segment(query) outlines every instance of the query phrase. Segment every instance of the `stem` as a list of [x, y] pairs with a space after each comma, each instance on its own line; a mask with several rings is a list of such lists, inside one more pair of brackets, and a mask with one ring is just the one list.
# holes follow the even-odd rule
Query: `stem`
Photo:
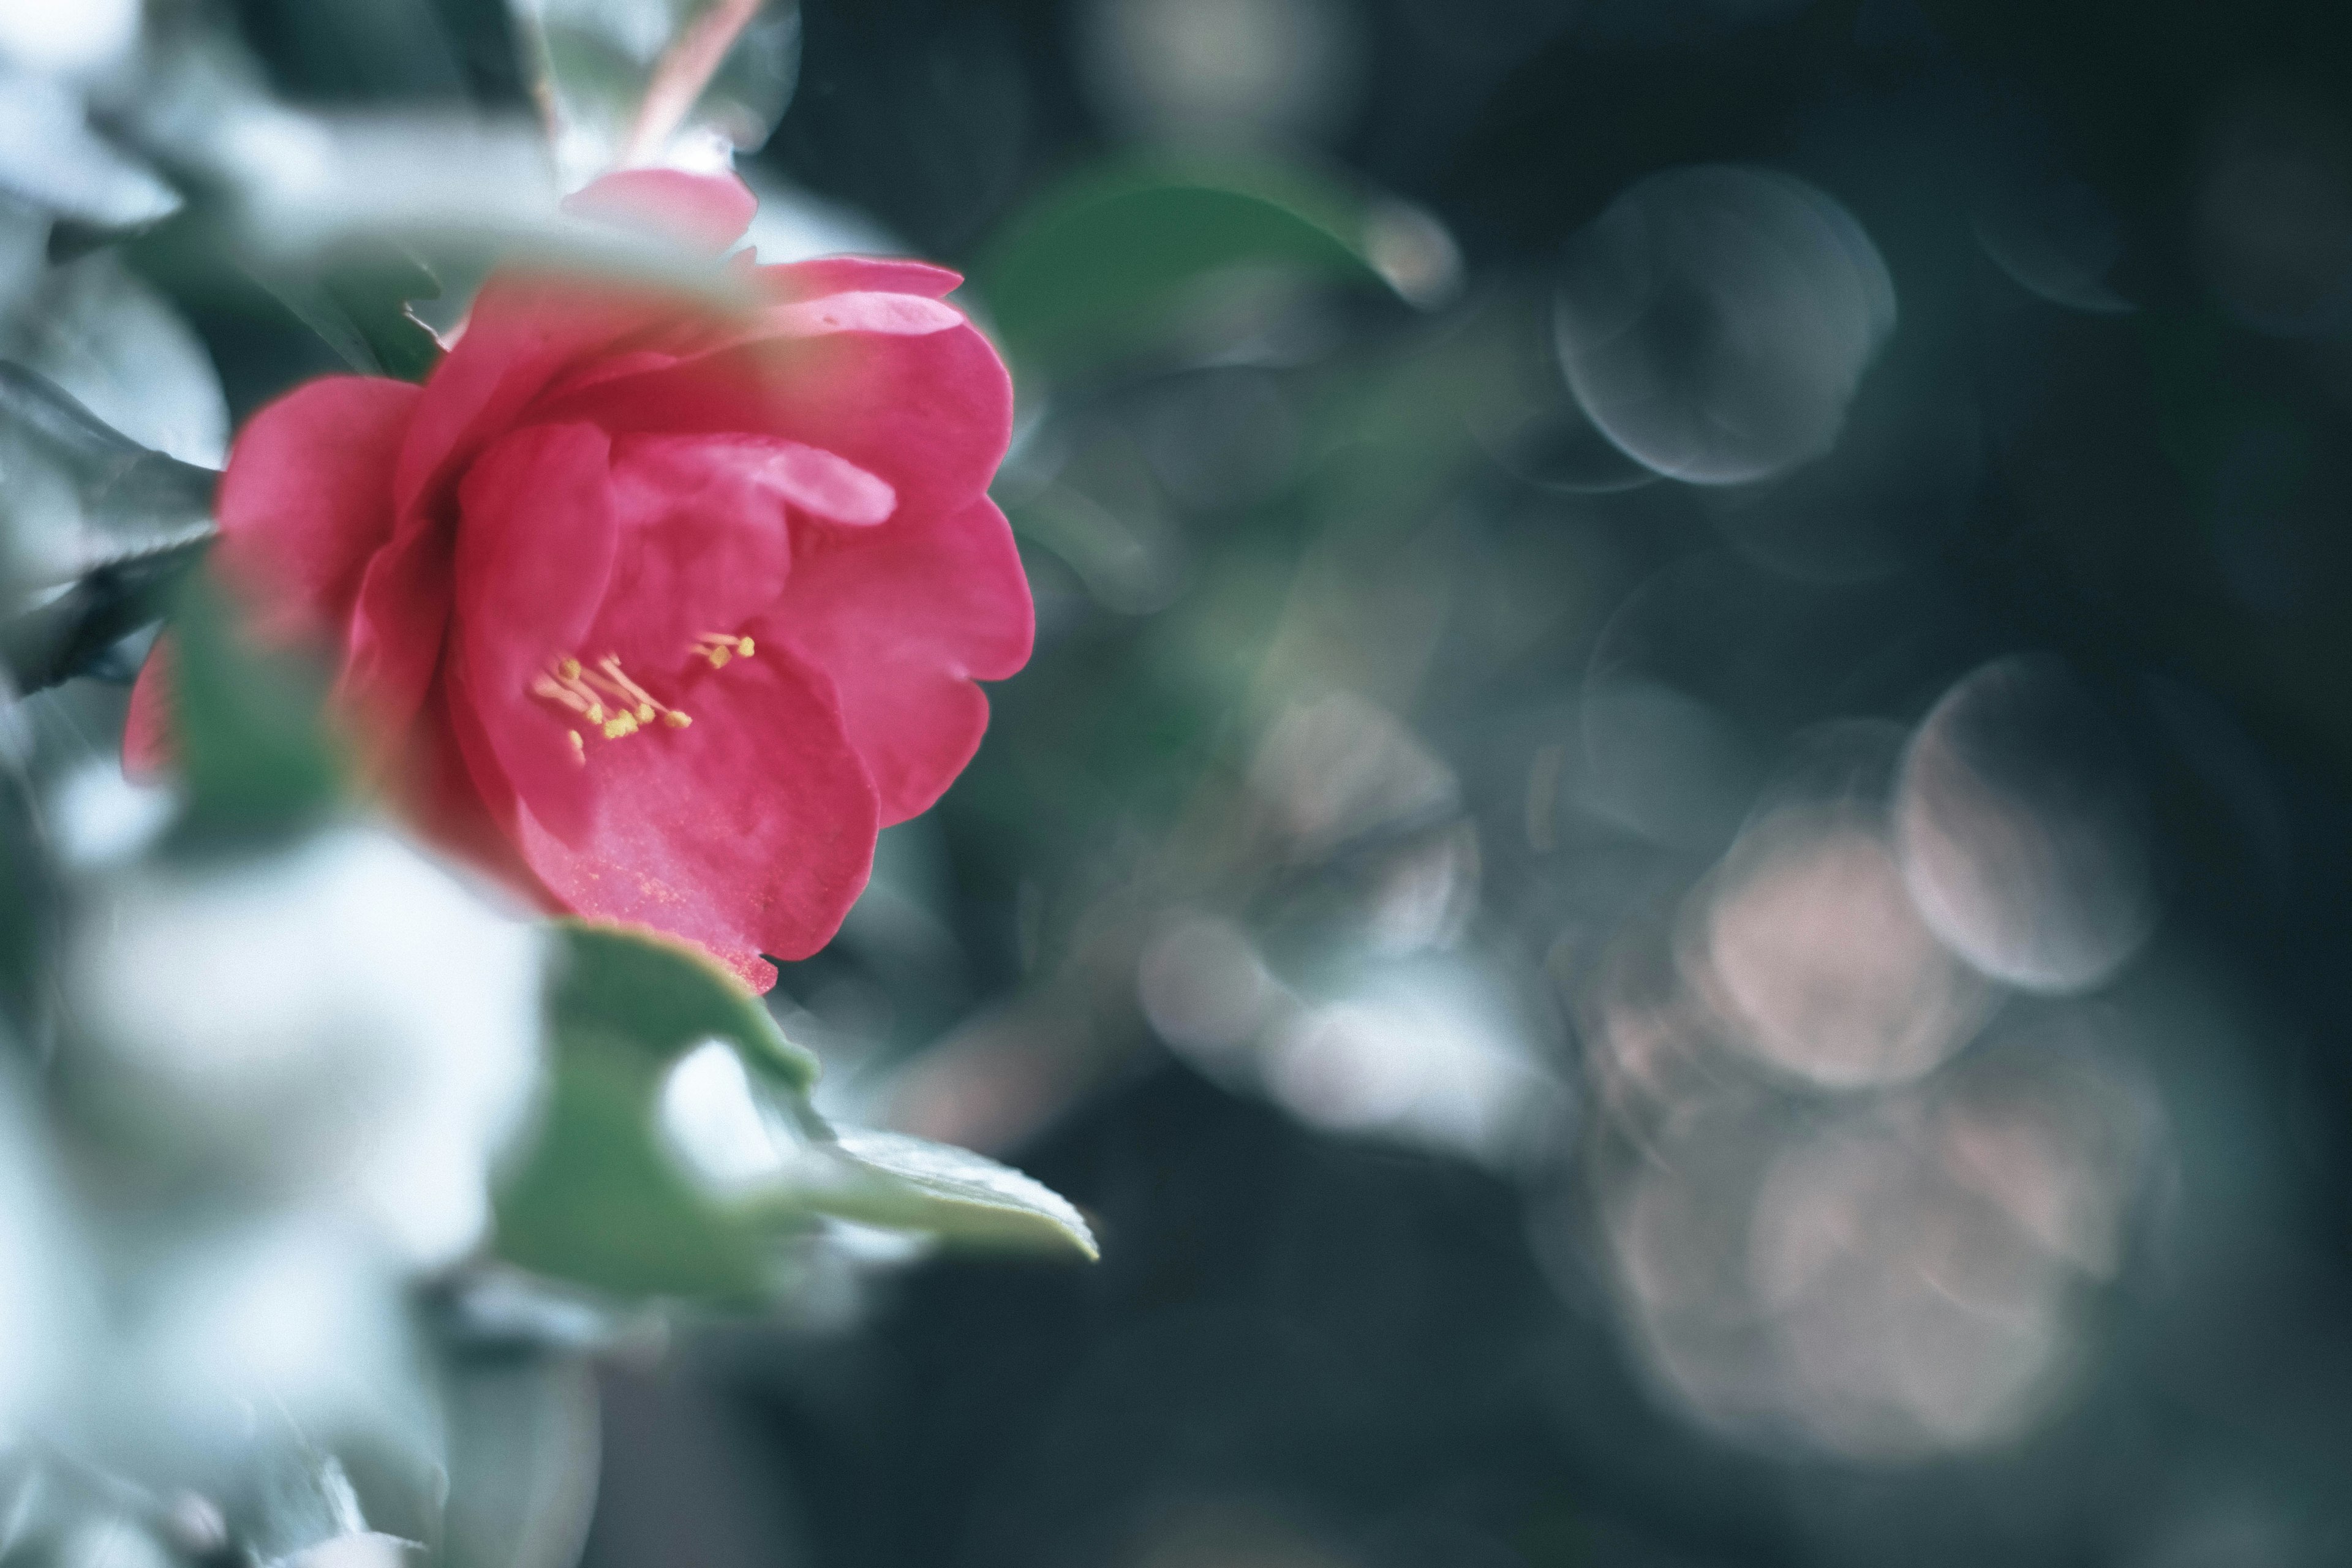
[[616, 166], [624, 169], [655, 162], [690, 111], [743, 29], [760, 11], [765, 0], [718, 0], [684, 30], [659, 58]]

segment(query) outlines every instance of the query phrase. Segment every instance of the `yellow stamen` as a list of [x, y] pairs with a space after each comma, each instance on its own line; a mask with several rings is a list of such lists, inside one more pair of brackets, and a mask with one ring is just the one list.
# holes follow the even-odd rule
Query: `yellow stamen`
[[662, 707], [642, 688], [624, 673], [616, 656], [608, 656], [598, 663], [602, 677], [592, 675], [586, 678], [622, 700], [624, 705], [633, 707], [638, 722], [651, 722]]
[[[549, 672], [532, 679], [530, 693], [572, 712], [609, 741], [624, 739], [658, 721], [676, 730], [691, 724], [690, 717], [660, 702], [625, 672], [616, 655], [604, 657], [593, 669], [583, 668], [579, 658], [566, 655], [551, 665]], [[569, 731], [574, 761], [585, 762], [585, 740], [581, 731]]]
[[559, 704], [580, 715], [592, 724], [603, 723], [606, 716], [602, 704], [592, 691], [576, 680], [566, 681], [542, 675], [535, 679], [531, 688], [532, 694]]
[[698, 637], [689, 651], [706, 659], [715, 668], [722, 668], [734, 657], [751, 658], [755, 652], [755, 645], [751, 637], [708, 631]]

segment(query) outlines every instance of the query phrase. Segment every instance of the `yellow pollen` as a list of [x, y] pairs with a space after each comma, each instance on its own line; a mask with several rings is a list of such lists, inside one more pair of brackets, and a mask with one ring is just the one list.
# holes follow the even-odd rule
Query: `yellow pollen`
[[705, 658], [714, 669], [722, 668], [734, 657], [750, 658], [755, 654], [755, 645], [751, 637], [708, 631], [698, 637], [688, 651]]
[[[624, 739], [657, 721], [676, 730], [691, 724], [690, 717], [660, 702], [624, 672], [617, 656], [605, 656], [592, 668], [584, 668], [578, 658], [566, 655], [553, 661], [548, 672], [532, 679], [530, 693], [572, 712], [609, 742]], [[585, 738], [580, 730], [567, 731], [574, 762], [585, 763]]]

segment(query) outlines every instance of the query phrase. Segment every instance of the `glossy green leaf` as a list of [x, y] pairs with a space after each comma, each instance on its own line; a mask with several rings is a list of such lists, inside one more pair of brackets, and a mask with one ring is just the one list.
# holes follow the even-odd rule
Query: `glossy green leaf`
[[[1095, 1253], [1090, 1232], [1070, 1204], [1019, 1173], [968, 1152], [885, 1133], [835, 1133], [804, 1098], [817, 1073], [814, 1059], [785, 1038], [757, 997], [693, 947], [641, 931], [568, 921], [559, 925], [568, 952], [550, 994], [554, 1086], [537, 1141], [498, 1198], [499, 1254], [522, 1268], [628, 1300], [752, 1300], [782, 1281], [782, 1244], [826, 1215], [937, 1235], [952, 1244]], [[716, 1043], [732, 1055], [735, 1092], [751, 1096], [740, 1110], [770, 1141], [750, 1167], [712, 1175], [661, 1121], [665, 1083], [682, 1059]]]
[[[0, 465], [9, 481], [0, 499], [0, 519], [13, 563], [47, 581], [61, 581], [108, 563], [207, 535], [216, 471], [156, 450], [133, 438], [36, 366], [0, 360]], [[144, 415], [151, 428], [169, 427], [173, 410], [188, 415], [177, 433], [227, 420], [215, 386], [185, 374], [175, 378], [168, 354], [143, 352], [134, 334], [116, 324], [111, 345], [98, 332], [69, 334], [64, 326], [52, 326], [49, 361], [77, 361], [85, 381], [110, 376], [134, 379], [138, 391], [113, 398], [118, 414]], [[214, 409], [188, 408], [209, 396]]]
[[341, 763], [320, 721], [325, 685], [319, 671], [292, 656], [254, 648], [238, 632], [229, 607], [208, 574], [199, 569], [179, 586], [166, 650], [175, 749], [190, 806], [176, 837], [184, 846], [297, 831], [316, 821], [340, 796]]
[[570, 921], [560, 923], [567, 952], [551, 1005], [558, 1030], [583, 1030], [627, 1042], [664, 1064], [709, 1038], [732, 1043], [754, 1068], [797, 1095], [814, 1086], [820, 1068], [814, 1055], [788, 1039], [756, 995], [699, 950], [678, 941], [638, 929]]
[[758, 1069], [773, 1103], [819, 1127], [803, 1097], [818, 1073], [814, 1058], [785, 1038], [758, 997], [697, 948], [641, 930], [566, 920], [556, 924], [565, 949], [548, 998], [553, 1088], [536, 1142], [498, 1197], [499, 1252], [520, 1267], [625, 1299], [755, 1300], [772, 1281], [778, 1237], [809, 1224], [782, 1214], [751, 1215], [718, 1198], [673, 1156], [657, 1131], [656, 1109], [664, 1076], [680, 1057], [711, 1040], [724, 1041]]
[[[25, 365], [0, 360], [0, 468], [10, 479], [0, 510], [12, 556], [70, 566], [76, 579], [68, 589], [0, 623], [0, 671], [20, 695], [93, 670], [128, 676], [108, 668], [123, 639], [160, 620], [179, 584], [207, 549], [212, 529], [209, 515], [217, 473], [149, 447], [123, 434], [49, 378]], [[29, 529], [70, 535], [71, 541], [26, 539]]]
[[371, 247], [380, 252], [364, 261], [346, 261], [316, 269], [269, 258], [248, 262], [247, 273], [355, 372], [421, 382], [438, 363], [443, 351], [434, 334], [410, 310], [411, 301], [436, 298], [440, 285], [428, 268], [388, 242], [377, 240]]
[[439, 298], [441, 282], [428, 267], [407, 252], [388, 246], [380, 255], [332, 269], [323, 278], [323, 288], [363, 342], [383, 374], [421, 383], [437, 364], [444, 353], [439, 342], [411, 308], [415, 301]]
[[974, 271], [994, 325], [1017, 360], [1055, 370], [1076, 369], [1151, 345], [1208, 283], [1249, 268], [1379, 288], [1389, 287], [1371, 254], [1372, 215], [1366, 202], [1347, 189], [1279, 165], [1227, 166], [1148, 165], [1087, 173], [1048, 193], [1008, 224]]
[[658, 1143], [652, 1112], [663, 1064], [635, 1039], [600, 1033], [572, 1024], [558, 1032], [551, 1092], [536, 1142], [521, 1167], [503, 1184], [496, 1204], [499, 1255], [520, 1267], [625, 1298], [753, 1299], [760, 1293], [770, 1270], [761, 1233], [714, 1205]]
[[1007, 1250], [1076, 1251], [1090, 1260], [1099, 1255], [1091, 1229], [1079, 1211], [1060, 1194], [1020, 1172], [965, 1149], [896, 1133], [845, 1129], [834, 1143], [812, 1145], [793, 1167], [773, 1202], [877, 1226], [929, 1233], [952, 1245]]

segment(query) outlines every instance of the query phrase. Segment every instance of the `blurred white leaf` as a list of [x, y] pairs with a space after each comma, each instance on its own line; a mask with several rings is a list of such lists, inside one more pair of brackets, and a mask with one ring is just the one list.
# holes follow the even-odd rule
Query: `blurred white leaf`
[[522, 1116], [535, 1076], [542, 942], [539, 930], [509, 917], [403, 842], [372, 827], [342, 827], [259, 863], [190, 868], [152, 864], [103, 887], [72, 940], [66, 973], [90, 1041], [75, 1069], [101, 1116], [147, 1159], [291, 1200], [330, 1198], [403, 1258], [426, 1268], [460, 1256], [486, 1226], [488, 1167]]
[[231, 420], [217, 373], [203, 342], [165, 300], [107, 253], [96, 253], [52, 271], [6, 331], [7, 357], [41, 373], [131, 439], [188, 463], [217, 468], [226, 459]]
[[205, 346], [162, 296], [102, 251], [45, 272], [12, 301], [0, 301], [0, 359], [10, 363], [8, 385], [0, 391], [0, 571], [15, 587], [45, 586], [71, 581], [100, 563], [196, 536], [208, 529], [210, 471], [225, 459], [230, 418], [216, 371]]
[[214, 151], [225, 171], [236, 177], [252, 238], [283, 255], [328, 249], [353, 235], [378, 234], [409, 237], [499, 235], [555, 221], [557, 195], [543, 144], [528, 121], [443, 114], [308, 115], [273, 107], [247, 110]]
[[338, 1537], [323, 1542], [284, 1562], [283, 1568], [396, 1568], [424, 1550], [418, 1543], [379, 1532], [366, 1531]]
[[268, 1479], [276, 1483], [265, 1489], [263, 1529], [265, 1549], [275, 1551], [289, 1541], [300, 1542], [268, 1559], [264, 1568], [395, 1568], [423, 1550], [420, 1543], [369, 1528], [357, 1492], [341, 1461], [331, 1454], [314, 1463], [278, 1467]]
[[92, 870], [124, 865], [151, 847], [167, 826], [177, 804], [171, 790], [131, 783], [110, 755], [92, 760], [57, 779], [51, 788], [46, 818], [59, 859], [71, 869]]
[[0, 1445], [14, 1436], [19, 1421], [51, 1394], [69, 1355], [77, 1305], [79, 1250], [65, 1226], [44, 1138], [21, 1106], [14, 1073], [0, 1073]]
[[74, 0], [70, 5], [50, 0], [11, 0], [0, 5], [0, 54], [32, 70], [60, 74], [81, 74], [99, 69], [120, 57], [136, 38], [141, 18], [141, 0]]
[[49, 1560], [60, 1568], [173, 1568], [175, 1560], [151, 1533], [125, 1518], [96, 1520], [73, 1527], [57, 1544]]
[[[378, 261], [394, 250], [462, 285], [508, 260], [604, 275], [699, 294], [719, 308], [749, 302], [748, 291], [700, 252], [563, 214], [558, 202], [562, 190], [542, 129], [525, 118], [424, 111], [317, 114], [277, 101], [246, 59], [221, 50], [191, 46], [162, 58], [136, 100], [118, 106], [130, 141], [171, 169], [223, 195], [215, 207], [230, 230], [223, 241], [234, 258], [267, 284], [314, 276], [340, 263]], [[445, 316], [464, 310], [463, 287], [446, 301]]]
[[[181, 205], [177, 193], [157, 176], [96, 135], [89, 126], [80, 96], [60, 82], [0, 64], [0, 188], [32, 206], [102, 228], [128, 228], [156, 222]], [[60, 12], [75, 8], [76, 2], [56, 6]]]
[[[343, 1433], [362, 1429], [412, 1446], [428, 1420], [405, 1323], [400, 1272], [381, 1244], [327, 1203], [287, 1215], [205, 1224], [184, 1210], [174, 1226], [158, 1226], [158, 1199], [152, 1190], [135, 1204], [89, 1205], [89, 1230], [104, 1265], [108, 1310], [87, 1322], [72, 1379], [44, 1413], [43, 1429], [103, 1467], [129, 1475], [183, 1478], [210, 1486], [228, 1481], [223, 1468], [255, 1451], [257, 1412], [292, 1423], [296, 1432]], [[299, 1495], [280, 1484], [265, 1511], [286, 1521], [260, 1543], [267, 1555], [279, 1556], [341, 1531], [333, 1499], [315, 1488]], [[187, 1196], [226, 1197], [220, 1184]]]

